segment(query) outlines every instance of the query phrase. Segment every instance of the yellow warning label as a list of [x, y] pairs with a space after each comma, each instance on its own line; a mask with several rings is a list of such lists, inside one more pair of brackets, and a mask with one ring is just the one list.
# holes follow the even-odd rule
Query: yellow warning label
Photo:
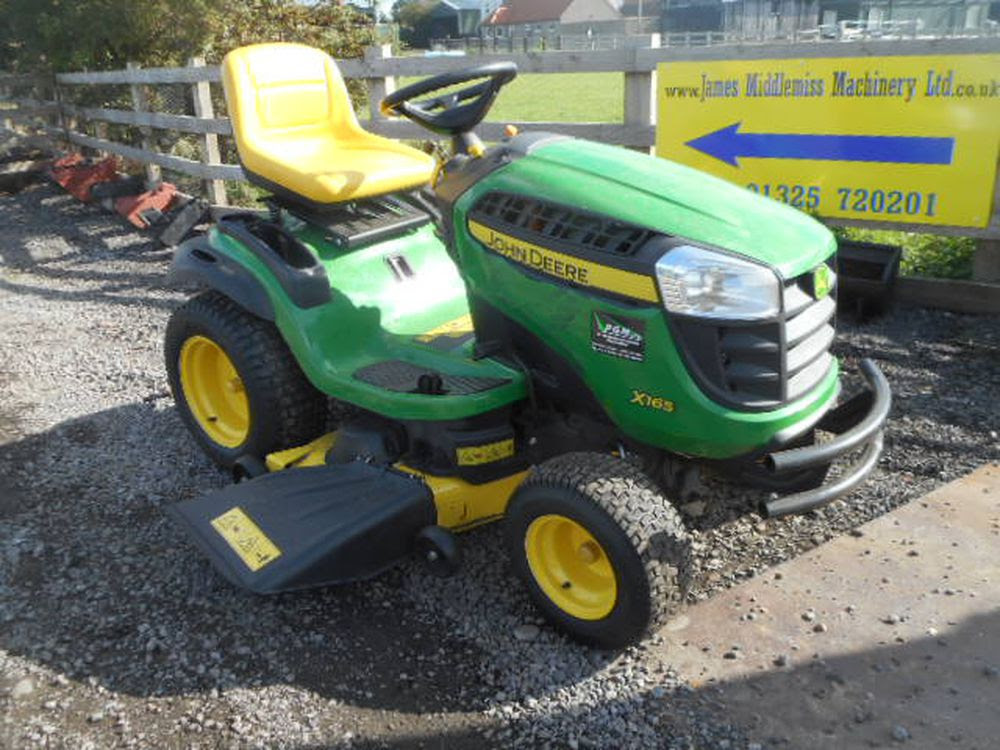
[[473, 326], [471, 315], [467, 313], [459, 317], [444, 323], [416, 337], [416, 340], [422, 343], [430, 341], [439, 336], [445, 335], [458, 337], [473, 332]]
[[483, 445], [459, 447], [456, 449], [458, 466], [474, 466], [498, 461], [514, 455], [514, 438], [503, 440]]
[[469, 230], [473, 236], [495, 252], [517, 263], [549, 276], [583, 286], [605, 290], [624, 296], [651, 302], [658, 302], [659, 298], [652, 277], [642, 274], [611, 267], [545, 248], [496, 231], [475, 221], [469, 221]]
[[236, 506], [210, 521], [212, 526], [237, 554], [250, 570], [256, 572], [282, 555], [281, 551], [261, 530], [257, 525], [240, 507]]

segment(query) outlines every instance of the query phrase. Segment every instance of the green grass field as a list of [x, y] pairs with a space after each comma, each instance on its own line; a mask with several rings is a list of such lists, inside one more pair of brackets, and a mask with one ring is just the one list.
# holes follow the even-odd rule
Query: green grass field
[[[624, 75], [617, 73], [567, 73], [563, 74], [523, 74], [503, 88], [487, 119], [493, 121], [621, 122], [623, 118]], [[408, 85], [419, 78], [400, 78], [400, 85]]]

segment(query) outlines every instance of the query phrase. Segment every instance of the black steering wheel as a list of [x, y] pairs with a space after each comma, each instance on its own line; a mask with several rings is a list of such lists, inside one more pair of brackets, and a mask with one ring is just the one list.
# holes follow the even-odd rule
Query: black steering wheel
[[[482, 121], [502, 87], [517, 76], [517, 65], [512, 62], [497, 62], [433, 76], [397, 90], [384, 98], [380, 106], [384, 115], [404, 116], [433, 132], [453, 136], [469, 132]], [[487, 79], [479, 83], [434, 97], [413, 101], [414, 99], [441, 89], [483, 78]]]

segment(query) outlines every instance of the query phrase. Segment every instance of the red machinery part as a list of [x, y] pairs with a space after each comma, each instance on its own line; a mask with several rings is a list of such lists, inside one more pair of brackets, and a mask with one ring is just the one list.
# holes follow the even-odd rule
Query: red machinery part
[[154, 189], [135, 196], [118, 197], [114, 202], [115, 210], [138, 228], [143, 229], [148, 228], [153, 222], [152, 217], [164, 214], [178, 192], [175, 185], [164, 182]]
[[91, 192], [91, 187], [98, 183], [114, 180], [118, 177], [116, 160], [111, 157], [92, 163], [87, 161], [79, 154], [71, 154], [54, 162], [51, 171], [52, 179], [81, 201], [88, 202], [92, 199]]

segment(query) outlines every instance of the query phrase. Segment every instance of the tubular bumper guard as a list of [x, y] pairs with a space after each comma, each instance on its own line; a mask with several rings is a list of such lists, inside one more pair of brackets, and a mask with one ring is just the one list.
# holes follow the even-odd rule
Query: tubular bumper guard
[[835, 433], [836, 437], [828, 442], [770, 453], [765, 459], [765, 463], [773, 473], [778, 474], [826, 464], [860, 449], [861, 453], [856, 462], [834, 480], [815, 489], [769, 500], [763, 504], [764, 513], [769, 517], [773, 517], [804, 512], [828, 503], [858, 486], [875, 467], [883, 447], [883, 428], [891, 406], [891, 394], [888, 382], [877, 366], [869, 358], [860, 362], [860, 369], [870, 389], [863, 391], [826, 414], [816, 425], [818, 429]]

